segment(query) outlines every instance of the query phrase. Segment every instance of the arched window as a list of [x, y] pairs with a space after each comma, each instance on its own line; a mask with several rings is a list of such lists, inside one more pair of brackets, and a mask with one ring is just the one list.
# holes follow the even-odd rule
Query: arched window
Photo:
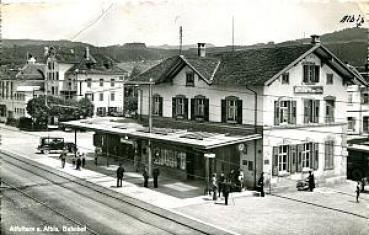
[[183, 95], [177, 95], [177, 96], [172, 98], [172, 117], [182, 119], [187, 119], [188, 117], [188, 99]]
[[191, 118], [192, 120], [205, 121], [209, 121], [209, 98], [208, 100], [205, 96], [199, 95], [191, 99]]

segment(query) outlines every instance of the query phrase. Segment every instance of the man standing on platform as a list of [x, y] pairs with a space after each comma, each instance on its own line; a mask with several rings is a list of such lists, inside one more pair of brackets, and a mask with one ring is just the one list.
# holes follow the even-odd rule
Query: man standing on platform
[[148, 172], [146, 166], [143, 173], [144, 181], [144, 187], [148, 188], [149, 173]]
[[159, 168], [155, 168], [153, 171], [154, 184], [154, 188], [158, 188], [158, 176], [160, 175], [160, 171]]
[[120, 163], [118, 168], [117, 171], [117, 187], [122, 187], [122, 182], [125, 170], [121, 163]]

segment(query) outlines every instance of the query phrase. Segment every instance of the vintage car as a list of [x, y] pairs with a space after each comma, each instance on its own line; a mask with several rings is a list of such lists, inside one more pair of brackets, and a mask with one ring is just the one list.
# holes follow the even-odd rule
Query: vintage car
[[64, 149], [65, 146], [68, 151], [69, 152], [74, 152], [76, 148], [75, 144], [70, 142], [64, 142], [64, 138], [58, 137], [41, 137], [39, 146], [37, 148], [41, 153], [46, 154], [47, 154], [52, 151], [59, 151]]

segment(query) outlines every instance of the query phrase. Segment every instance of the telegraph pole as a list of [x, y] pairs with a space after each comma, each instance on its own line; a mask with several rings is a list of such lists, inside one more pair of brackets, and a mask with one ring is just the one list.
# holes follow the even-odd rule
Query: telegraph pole
[[[152, 130], [152, 84], [151, 84], [153, 80], [154, 79], [150, 78], [149, 91], [149, 111], [148, 109], [149, 115], [149, 134], [151, 134]], [[150, 177], [152, 174], [152, 151], [151, 140], [149, 137], [148, 142], [148, 147], [149, 145], [148, 152], [148, 170]]]

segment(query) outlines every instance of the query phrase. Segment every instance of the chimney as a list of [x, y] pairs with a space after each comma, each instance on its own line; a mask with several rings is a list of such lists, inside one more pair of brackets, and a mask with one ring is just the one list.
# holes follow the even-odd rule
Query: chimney
[[198, 47], [198, 57], [205, 57], [206, 55], [206, 50], [205, 43], [197, 43]]
[[320, 37], [321, 36], [317, 35], [313, 34], [315, 35], [311, 35], [311, 43], [314, 44], [320, 44], [321, 43], [320, 38]]
[[44, 47], [44, 56], [46, 57], [47, 56], [49, 52], [49, 48], [48, 47]]
[[85, 49], [85, 57], [88, 61], [90, 59], [90, 55], [89, 48], [88, 45]]

